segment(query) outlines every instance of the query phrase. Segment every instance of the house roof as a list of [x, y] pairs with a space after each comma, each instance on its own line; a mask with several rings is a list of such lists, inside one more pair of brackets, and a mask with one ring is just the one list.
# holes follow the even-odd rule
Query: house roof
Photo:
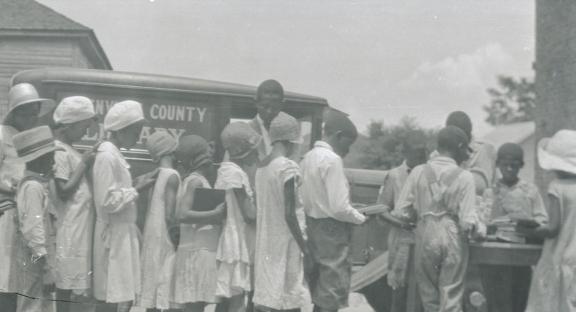
[[521, 144], [529, 138], [534, 135], [535, 131], [535, 123], [532, 121], [528, 122], [522, 122], [516, 123], [497, 126], [494, 130], [487, 134], [483, 139], [483, 140], [492, 144], [497, 148], [505, 143], [512, 143]]
[[76, 22], [44, 5], [32, 0], [0, 0], [0, 29], [29, 30], [71, 30], [90, 31], [88, 27]]
[[92, 29], [85, 26], [65, 16], [34, 0], [0, 0], [0, 36], [23, 37], [66, 37], [77, 38], [82, 48], [97, 69], [112, 69], [111, 64]]

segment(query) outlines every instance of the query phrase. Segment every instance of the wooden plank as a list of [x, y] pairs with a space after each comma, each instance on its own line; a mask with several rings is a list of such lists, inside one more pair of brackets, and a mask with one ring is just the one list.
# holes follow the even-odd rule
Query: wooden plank
[[542, 246], [538, 245], [504, 243], [496, 242], [483, 242], [481, 243], [474, 243], [470, 244], [470, 257], [471, 263], [477, 264], [494, 265], [527, 266], [536, 265], [540, 257], [542, 250]]

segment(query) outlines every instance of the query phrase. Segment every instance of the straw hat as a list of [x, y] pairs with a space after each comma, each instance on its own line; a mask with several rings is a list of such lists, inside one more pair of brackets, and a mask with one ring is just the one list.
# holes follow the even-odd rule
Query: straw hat
[[36, 89], [32, 84], [26, 83], [20, 83], [11, 87], [9, 91], [8, 97], [9, 109], [5, 119], [6, 120], [10, 117], [13, 110], [19, 107], [27, 104], [36, 103], [41, 103], [41, 107], [40, 116], [46, 113], [52, 109], [55, 104], [53, 100], [40, 97]]
[[292, 143], [298, 144], [302, 143], [302, 140], [300, 132], [300, 125], [298, 121], [293, 117], [281, 111], [272, 121], [270, 126], [269, 135], [271, 143], [274, 143], [278, 141], [288, 141]]
[[145, 121], [144, 112], [143, 114], [142, 106], [139, 102], [131, 100], [127, 100], [125, 101], [119, 102], [113, 105], [107, 113], [104, 120], [104, 131], [117, 131], [125, 128], [131, 125], [141, 121]]
[[230, 159], [242, 159], [249, 155], [252, 150], [256, 149], [262, 137], [249, 125], [243, 122], [235, 122], [227, 125], [221, 135], [222, 144], [229, 154]]
[[51, 152], [56, 151], [56, 147], [54, 141], [51, 130], [47, 125], [34, 128], [18, 133], [13, 138], [13, 143], [17, 151], [18, 157], [25, 162], [29, 162]]
[[153, 159], [157, 160], [166, 155], [173, 153], [178, 147], [178, 141], [169, 133], [165, 131], [156, 131], [151, 135], [147, 138], [146, 145]]
[[540, 140], [538, 144], [538, 160], [541, 167], [546, 170], [553, 170], [562, 171], [574, 174], [576, 174], [576, 131], [570, 130], [559, 130], [553, 137]]
[[56, 124], [71, 124], [80, 121], [86, 120], [95, 117], [95, 113], [94, 106], [93, 102], [88, 98], [83, 96], [71, 96], [63, 99], [56, 108], [53, 114], [53, 119]]

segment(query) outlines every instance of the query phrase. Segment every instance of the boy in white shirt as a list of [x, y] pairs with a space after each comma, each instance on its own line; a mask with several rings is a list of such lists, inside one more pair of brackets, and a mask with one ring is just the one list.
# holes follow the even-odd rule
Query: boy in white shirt
[[312, 150], [307, 153], [301, 163], [302, 179], [301, 192], [307, 218], [307, 225], [308, 243], [313, 263], [312, 271], [309, 277], [312, 300], [315, 306], [314, 311], [336, 311], [347, 306], [348, 296], [350, 288], [351, 266], [350, 256], [351, 250], [352, 224], [362, 224], [367, 218], [351, 206], [349, 199], [349, 186], [344, 171], [342, 160], [357, 137], [357, 129], [348, 118], [342, 114], [332, 113], [327, 116], [324, 127], [324, 137], [322, 141], [317, 141]]

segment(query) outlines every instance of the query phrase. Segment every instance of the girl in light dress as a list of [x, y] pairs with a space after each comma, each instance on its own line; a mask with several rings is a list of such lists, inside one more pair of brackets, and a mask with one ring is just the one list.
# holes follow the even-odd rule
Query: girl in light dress
[[256, 213], [254, 202], [254, 196], [248, 172], [258, 161], [257, 147], [261, 137], [248, 124], [241, 122], [235, 122], [226, 126], [221, 135], [221, 140], [230, 160], [221, 163], [214, 188], [226, 191], [226, 216], [217, 250], [217, 279], [216, 294], [223, 298], [218, 311], [246, 311], [245, 297], [252, 289], [252, 274]]
[[177, 213], [177, 218], [180, 223], [180, 241], [176, 256], [175, 279], [175, 302], [184, 305], [185, 311], [191, 312], [204, 311], [206, 304], [217, 303], [216, 290], [216, 251], [222, 228], [221, 224], [225, 214], [225, 209], [222, 205], [211, 211], [204, 211], [193, 206], [195, 190], [199, 188], [212, 188], [207, 179], [212, 169], [211, 149], [208, 143], [201, 137], [194, 135], [189, 135], [181, 138], [178, 150], [176, 154], [179, 161], [183, 166], [186, 175], [181, 188]]
[[534, 228], [520, 224], [517, 230], [527, 235], [539, 237], [545, 239], [541, 257], [537, 265], [533, 275], [526, 312], [576, 312], [576, 238], [576, 186], [576, 131], [566, 130], [561, 130], [549, 139], [544, 139], [539, 143], [538, 152], [539, 163], [542, 168], [553, 172], [556, 177], [550, 184], [548, 188], [549, 205], [548, 210], [549, 222]]
[[310, 295], [304, 276], [304, 263], [303, 258], [307, 250], [296, 211], [298, 203], [296, 189], [300, 175], [298, 165], [288, 158], [295, 153], [300, 143], [300, 127], [298, 121], [288, 114], [280, 113], [272, 122], [270, 128], [270, 138], [272, 145], [272, 152], [262, 163], [256, 172], [257, 208], [257, 220], [255, 269], [255, 290], [253, 300], [258, 310], [265, 311], [299, 311], [301, 307], [310, 302]]
[[180, 174], [174, 169], [175, 161], [174, 153], [178, 146], [178, 140], [166, 132], [157, 131], [147, 138], [146, 145], [153, 159], [158, 165], [157, 177], [151, 193], [143, 234], [143, 243], [141, 255], [142, 283], [141, 292], [138, 299], [138, 306], [149, 309], [168, 309], [173, 306], [172, 302], [173, 298], [173, 276], [175, 257], [175, 246], [169, 235], [169, 228], [174, 222], [178, 190], [180, 183]]
[[55, 152], [54, 180], [57, 194], [54, 205], [57, 215], [56, 256], [56, 279], [58, 311], [91, 311], [95, 308], [87, 303], [88, 299], [91, 295], [92, 281], [92, 246], [95, 217], [91, 187], [86, 175], [91, 166], [94, 159], [94, 153], [90, 151], [81, 154], [71, 145], [80, 141], [94, 122], [95, 115], [94, 106], [91, 100], [82, 96], [72, 96], [63, 99], [53, 113], [53, 131], [56, 137], [55, 145], [61, 149]]

